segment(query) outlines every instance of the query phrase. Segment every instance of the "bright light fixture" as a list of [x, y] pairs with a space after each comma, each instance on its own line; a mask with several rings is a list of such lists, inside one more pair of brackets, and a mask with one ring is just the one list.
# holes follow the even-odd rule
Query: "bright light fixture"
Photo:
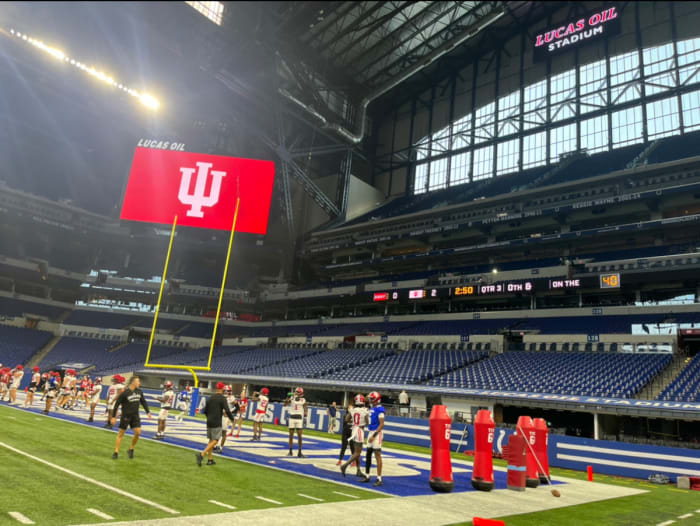
[[57, 59], [69, 64], [85, 72], [89, 75], [109, 85], [122, 90], [136, 98], [145, 106], [150, 109], [155, 110], [160, 107], [160, 103], [156, 98], [149, 94], [140, 92], [115, 81], [113, 77], [100, 70], [82, 63], [65, 55], [65, 53], [59, 49], [46, 45], [40, 40], [35, 39], [10, 28], [10, 34], [18, 37]]

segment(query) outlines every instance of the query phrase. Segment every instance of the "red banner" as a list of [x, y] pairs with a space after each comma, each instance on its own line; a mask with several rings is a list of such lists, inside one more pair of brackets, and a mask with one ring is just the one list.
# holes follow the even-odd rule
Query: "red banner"
[[274, 162], [186, 152], [172, 151], [137, 147], [135, 152], [120, 218], [126, 220], [166, 224], [172, 224], [174, 216], [178, 215], [178, 225], [212, 229], [231, 230], [237, 197], [241, 196], [236, 231], [258, 234], [266, 234], [274, 176]]

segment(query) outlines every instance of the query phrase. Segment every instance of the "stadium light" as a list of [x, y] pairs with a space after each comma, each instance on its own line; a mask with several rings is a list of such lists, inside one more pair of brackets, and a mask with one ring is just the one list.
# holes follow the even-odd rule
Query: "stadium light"
[[160, 102], [153, 96], [147, 93], [142, 93], [116, 81], [112, 76], [94, 67], [85, 64], [73, 58], [68, 56], [60, 49], [46, 45], [43, 41], [36, 39], [11, 28], [8, 33], [25, 41], [56, 59], [71, 65], [106, 84], [114, 87], [127, 93], [138, 100], [146, 107], [152, 110], [157, 110], [160, 106]]
[[498, 269], [494, 267], [492, 270], [493, 275], [494, 274], [497, 274], [498, 273]]

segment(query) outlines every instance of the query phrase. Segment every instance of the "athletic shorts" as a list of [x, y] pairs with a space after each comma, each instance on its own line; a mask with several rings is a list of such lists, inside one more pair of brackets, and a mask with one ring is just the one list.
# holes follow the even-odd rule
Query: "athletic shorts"
[[70, 389], [68, 389], [62, 388], [60, 392], [60, 396], [70, 396], [71, 394], [71, 393]]
[[217, 427], [213, 428], [207, 427], [207, 437], [210, 441], [213, 440], [220, 440], [222, 435], [222, 429], [221, 427]]
[[350, 440], [354, 441], [355, 443], [362, 444], [364, 441], [364, 429], [360, 427], [354, 427], [351, 434]]
[[[367, 436], [368, 441], [366, 445], [367, 449], [382, 450], [383, 435], [383, 431], [376, 433], [372, 431], [368, 431]], [[369, 440], [374, 434], [374, 438], [371, 443]]]
[[57, 393], [55, 389], [49, 389], [46, 395], [49, 398], [55, 398]]
[[303, 429], [303, 418], [294, 418], [290, 415], [288, 422], [288, 425], [289, 429]]
[[253, 422], [262, 422], [264, 421], [265, 413], [256, 413], [253, 420], [255, 421]]
[[127, 416], [122, 413], [119, 424], [119, 429], [127, 430], [130, 426], [131, 429], [140, 428], [141, 426], [140, 416], [137, 414], [131, 416]]
[[37, 388], [36, 384], [32, 383], [33, 384], [30, 384], [28, 391], [32, 393], [35, 393], [37, 389]]
[[13, 382], [11, 385], [10, 389], [15, 389], [15, 390], [19, 388], [20, 384], [19, 382]]
[[158, 420], [166, 420], [167, 418], [169, 409], [163, 408], [161, 408], [158, 416]]
[[97, 392], [93, 394], [90, 398], [90, 400], [91, 404], [95, 404], [99, 403], [100, 399], [100, 393], [98, 390]]
[[179, 402], [177, 408], [181, 411], [187, 411], [188, 409], [188, 403], [186, 402]]

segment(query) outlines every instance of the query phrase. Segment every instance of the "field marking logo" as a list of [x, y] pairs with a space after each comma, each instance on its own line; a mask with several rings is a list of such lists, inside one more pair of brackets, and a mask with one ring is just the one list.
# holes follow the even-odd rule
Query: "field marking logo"
[[180, 167], [181, 177], [178, 199], [182, 203], [191, 207], [186, 213], [187, 216], [191, 217], [204, 218], [204, 213], [201, 207], [211, 207], [217, 204], [219, 200], [222, 179], [226, 176], [226, 172], [213, 170], [211, 172], [213, 178], [209, 195], [205, 195], [206, 186], [209, 172], [213, 164], [204, 162], [197, 162], [198, 171], [193, 195], [189, 193], [191, 178], [196, 168]]

